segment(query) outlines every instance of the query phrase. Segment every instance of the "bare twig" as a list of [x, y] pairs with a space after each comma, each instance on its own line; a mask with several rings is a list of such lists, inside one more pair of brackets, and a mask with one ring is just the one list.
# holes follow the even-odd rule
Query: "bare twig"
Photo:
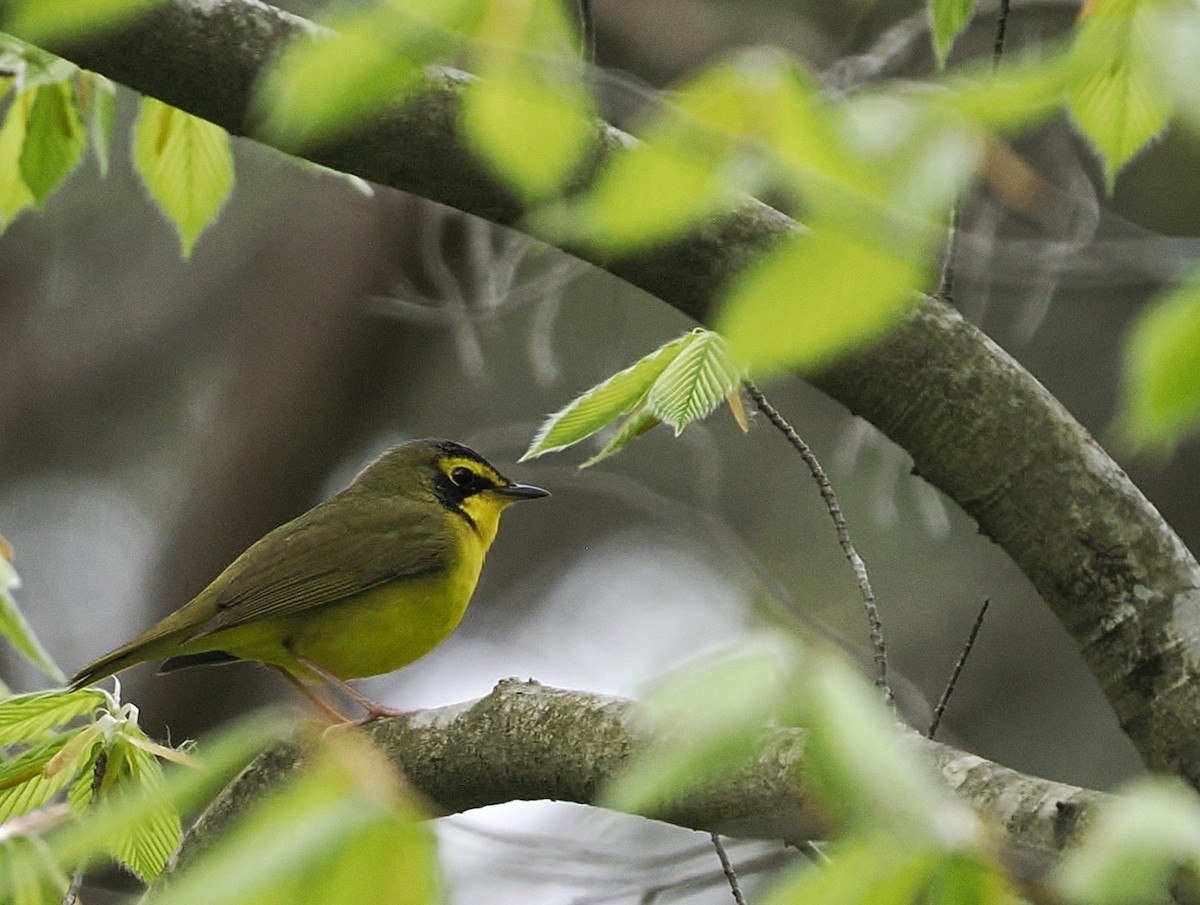
[[999, 66], [1004, 50], [1007, 26], [1010, 10], [1010, 0], [1000, 0], [999, 9], [994, 36], [993, 55], [993, 64], [994, 68]]
[[985, 599], [981, 607], [961, 653], [953, 669], [949, 680], [935, 708], [931, 722], [926, 734], [928, 738], [933, 739], [965, 663], [970, 654], [983, 623], [984, 618], [990, 604], [990, 599]]
[[738, 877], [732, 865], [727, 851], [716, 832], [709, 834], [721, 864], [723, 872], [728, 882], [736, 905], [748, 905], [741, 890]]
[[743, 386], [756, 405], [797, 451], [809, 468], [835, 527], [839, 544], [853, 568], [862, 597], [870, 629], [870, 635], [876, 666], [875, 685], [881, 690], [888, 704], [894, 703], [894, 696], [889, 684], [886, 648], [881, 621], [865, 564], [857, 552], [850, 538], [847, 525], [830, 482], [815, 455], [795, 430], [768, 401], [755, 384], [746, 379]]

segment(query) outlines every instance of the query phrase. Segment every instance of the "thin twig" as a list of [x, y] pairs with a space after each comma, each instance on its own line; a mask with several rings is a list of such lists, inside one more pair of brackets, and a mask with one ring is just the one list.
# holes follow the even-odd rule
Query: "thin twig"
[[948, 227], [948, 240], [937, 292], [936, 296], [948, 304], [953, 304], [955, 266], [958, 249], [958, 244], [961, 198], [956, 198], [951, 208]]
[[1008, 21], [1010, 10], [1010, 0], [1000, 0], [999, 9], [994, 36], [993, 55], [993, 67], [997, 69], [1003, 55]]
[[954, 667], [949, 680], [934, 710], [933, 716], [926, 735], [929, 739], [933, 739], [966, 661], [972, 650], [990, 604], [990, 599], [985, 599], [981, 607], [961, 653]]
[[835, 527], [839, 544], [852, 566], [864, 603], [864, 607], [870, 628], [870, 639], [873, 647], [876, 670], [875, 685], [881, 690], [887, 703], [894, 704], [894, 696], [888, 680], [887, 656], [881, 621], [865, 564], [851, 542], [846, 522], [831, 485], [822, 467], [811, 450], [794, 429], [769, 402], [755, 384], [746, 379], [743, 384], [747, 392], [756, 405], [797, 451], [809, 468]]
[[584, 55], [587, 62], [594, 63], [596, 54], [596, 38], [593, 5], [593, 0], [578, 0], [581, 35]]
[[732, 865], [727, 852], [717, 833], [710, 833], [711, 839], [721, 864], [723, 872], [729, 884], [732, 895], [737, 905], [747, 905], [739, 883], [738, 877]]

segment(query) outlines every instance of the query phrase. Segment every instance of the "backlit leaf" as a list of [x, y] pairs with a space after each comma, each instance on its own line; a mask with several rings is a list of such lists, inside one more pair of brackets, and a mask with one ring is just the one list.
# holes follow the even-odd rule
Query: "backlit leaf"
[[56, 771], [48, 775], [45, 769], [49, 763], [70, 740], [70, 735], [63, 734], [48, 740], [31, 745], [19, 755], [0, 764], [0, 823], [40, 807], [47, 803], [62, 789], [74, 779], [76, 774], [66, 769]]
[[971, 19], [978, 0], [929, 0], [929, 4], [935, 52], [938, 60], [939, 67], [944, 66], [946, 58], [955, 39]]
[[[80, 74], [81, 96], [80, 107], [87, 126], [89, 143], [101, 175], [106, 176], [108, 172], [110, 148], [115, 110], [115, 86], [113, 82], [95, 73], [85, 72]], [[87, 104], [83, 104], [83, 93], [86, 89]]]
[[62, 726], [79, 716], [90, 713], [103, 705], [109, 698], [102, 692], [92, 688], [69, 692], [63, 691], [37, 692], [8, 698], [0, 702], [0, 744], [11, 744], [36, 738], [53, 728]]
[[813, 368], [853, 346], [879, 335], [916, 301], [927, 278], [925, 264], [908, 256], [896, 254], [878, 242], [853, 236], [835, 227], [816, 223], [811, 233], [794, 236], [751, 266], [731, 287], [718, 321], [718, 331], [728, 340], [734, 360], [747, 363], [753, 373], [770, 374], [789, 367]]
[[647, 398], [648, 409], [660, 420], [673, 428], [677, 437], [687, 424], [705, 417], [741, 385], [742, 375], [730, 357], [727, 345], [719, 334], [709, 331], [701, 331], [692, 333], [691, 339], [655, 380]]
[[29, 110], [19, 162], [21, 176], [39, 207], [78, 163], [86, 142], [85, 130], [79, 117], [70, 83], [62, 81], [40, 85]]
[[183, 256], [189, 256], [196, 240], [204, 229], [213, 221], [229, 196], [233, 186], [233, 162], [229, 136], [222, 128], [146, 96], [134, 132], [134, 158], [139, 175], [151, 196], [176, 227], [181, 240]]
[[1157, 51], [1153, 38], [1157, 33], [1156, 9], [1164, 0], [1098, 0], [1081, 27], [1072, 51], [1067, 89], [1068, 106], [1078, 126], [1095, 147], [1102, 160], [1107, 188], [1111, 193], [1117, 174], [1129, 160], [1165, 129], [1172, 111], [1169, 89], [1155, 59]]
[[0, 131], [0, 230], [7, 226], [21, 211], [34, 205], [35, 200], [20, 171], [20, 154], [25, 138], [28, 109], [32, 102], [32, 92], [24, 92], [12, 98], [8, 105]]
[[146, 795], [159, 802], [158, 807], [147, 809], [136, 824], [129, 824], [109, 838], [109, 852], [147, 883], [154, 879], [163, 868], [179, 844], [181, 833], [179, 814], [164, 793], [163, 771], [158, 759], [137, 747], [119, 734], [109, 752], [109, 769], [123, 767], [130, 785], [122, 787], [121, 794], [132, 795]]
[[1200, 278], [1193, 278], [1156, 302], [1137, 319], [1126, 344], [1123, 402], [1120, 418], [1124, 434], [1138, 446], [1170, 447], [1200, 422]]
[[631, 411], [648, 393], [655, 380], [688, 343], [694, 334], [690, 333], [666, 343], [634, 364], [586, 391], [559, 411], [549, 416], [536, 434], [521, 461], [566, 448], [590, 436], [606, 426], [621, 415]]
[[[19, 609], [13, 593], [20, 585], [20, 579], [12, 563], [6, 558], [0, 558], [0, 635], [27, 659], [55, 682], [63, 683], [67, 680], [61, 670], [54, 662]], [[0, 733], [4, 732], [2, 718], [0, 717]], [[4, 712], [5, 701], [0, 705], [0, 714]]]

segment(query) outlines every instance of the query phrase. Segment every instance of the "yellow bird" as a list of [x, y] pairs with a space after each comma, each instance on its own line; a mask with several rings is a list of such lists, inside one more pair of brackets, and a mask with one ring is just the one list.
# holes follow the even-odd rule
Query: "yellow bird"
[[442, 643], [459, 624], [476, 586], [484, 558], [495, 537], [501, 512], [514, 501], [548, 496], [546, 489], [510, 482], [474, 450], [449, 440], [416, 440], [394, 447], [366, 468], [345, 490], [264, 536], [243, 553], [194, 599], [135, 639], [81, 669], [69, 683], [74, 690], [145, 661], [162, 659], [160, 674], [189, 666], [256, 660], [275, 669], [335, 721], [346, 719], [307, 686], [324, 682], [339, 688], [368, 710], [364, 721], [400, 713], [373, 702], [345, 681], [390, 672], [413, 662]]

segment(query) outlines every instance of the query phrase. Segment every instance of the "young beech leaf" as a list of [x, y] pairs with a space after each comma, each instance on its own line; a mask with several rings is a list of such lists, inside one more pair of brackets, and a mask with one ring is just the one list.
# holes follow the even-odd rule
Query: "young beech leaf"
[[85, 689], [78, 691], [61, 691], [39, 692], [10, 697], [0, 702], [0, 745], [27, 742], [82, 715], [101, 707], [109, 698], [105, 693], [96, 689]]
[[1092, 7], [1075, 40], [1068, 69], [1067, 100], [1073, 119], [1101, 156], [1107, 189], [1111, 194], [1117, 174], [1127, 162], [1165, 129], [1172, 111], [1169, 86], [1163, 78], [1156, 60], [1158, 49], [1153, 40], [1157, 10], [1164, 5], [1163, 0], [1099, 0]]
[[188, 257], [198, 237], [215, 218], [231, 193], [233, 182], [233, 158], [228, 134], [221, 128], [149, 97], [144, 97], [134, 132], [134, 158], [139, 175], [154, 201], [175, 225], [181, 240], [183, 257]]
[[19, 161], [21, 176], [39, 207], [78, 163], [86, 143], [86, 133], [77, 110], [70, 82], [60, 81], [39, 86], [28, 114], [25, 139], [21, 149]]
[[0, 764], [0, 824], [13, 817], [25, 814], [45, 804], [74, 779], [76, 774], [67, 769], [58, 770], [48, 775], [46, 767], [67, 744], [72, 736], [63, 734], [30, 746], [18, 756]]
[[743, 376], [730, 357], [727, 345], [719, 334], [709, 331], [694, 331], [683, 348], [655, 380], [647, 396], [647, 405], [651, 413], [663, 422], [670, 425], [678, 436], [687, 424], [705, 417], [715, 409], [723, 399], [737, 391]]
[[944, 67], [947, 55], [958, 34], [970, 21], [978, 0], [929, 0], [929, 5], [935, 51], [939, 67]]
[[[7, 640], [12, 646], [53, 681], [62, 683], [66, 681], [63, 672], [53, 661], [20, 611], [12, 592], [20, 586], [19, 577], [8, 558], [0, 557], [0, 636]], [[3, 722], [0, 720], [0, 732], [3, 732]]]
[[28, 90], [16, 95], [9, 101], [0, 126], [0, 231], [20, 213], [35, 204], [35, 199], [20, 172], [20, 155], [25, 140], [28, 110], [32, 104], [33, 92]]
[[181, 837], [180, 817], [174, 806], [163, 793], [164, 785], [163, 771], [158, 759], [131, 742], [130, 735], [144, 735], [136, 725], [127, 723], [108, 752], [110, 769], [117, 765], [117, 769], [125, 774], [128, 784], [121, 794], [147, 795], [159, 802], [158, 807], [148, 809], [139, 822], [128, 824], [109, 838], [110, 854], [147, 883], [159, 874], [177, 847]]
[[559, 411], [550, 415], [536, 434], [521, 461], [566, 448], [594, 434], [623, 414], [632, 412], [645, 397], [656, 379], [685, 346], [694, 334], [690, 333], [664, 344], [637, 362], [583, 393]]

